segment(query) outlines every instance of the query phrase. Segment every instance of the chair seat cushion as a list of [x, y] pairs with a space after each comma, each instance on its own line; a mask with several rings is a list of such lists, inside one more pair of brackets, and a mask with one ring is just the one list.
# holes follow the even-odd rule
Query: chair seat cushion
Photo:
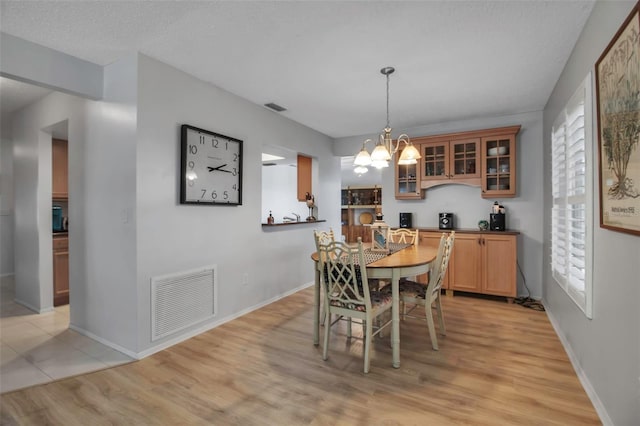
[[[408, 297], [425, 299], [426, 295], [427, 285], [416, 282], [414, 281], [406, 280], [399, 283], [399, 289], [400, 295]], [[392, 290], [390, 285], [383, 287], [382, 292], [387, 293], [391, 295]]]
[[[372, 308], [376, 308], [381, 307], [392, 304], [392, 296], [390, 292], [389, 293], [380, 291], [375, 291], [370, 291], [370, 296]], [[360, 311], [365, 312], [365, 305], [363, 304], [352, 303], [335, 299], [331, 299], [329, 303], [333, 306], [339, 307], [352, 310]]]

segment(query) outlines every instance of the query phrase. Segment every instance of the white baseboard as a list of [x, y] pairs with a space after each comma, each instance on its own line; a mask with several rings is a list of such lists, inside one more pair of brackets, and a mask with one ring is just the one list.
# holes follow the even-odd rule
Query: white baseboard
[[163, 350], [181, 342], [233, 320], [238, 318], [253, 311], [263, 307], [304, 289], [314, 285], [314, 281], [307, 283], [258, 304], [245, 309], [227, 317], [206, 324], [202, 326], [168, 340], [136, 354], [136, 359], [141, 359]]
[[138, 359], [137, 354], [126, 349], [114, 343], [104, 339], [86, 330], [76, 326], [72, 324], [69, 324], [69, 328], [79, 333], [99, 342], [100, 343], [122, 353], [134, 359]]
[[30, 310], [35, 312], [36, 313], [40, 314], [54, 311], [54, 307], [44, 308], [40, 309], [33, 306], [28, 303], [16, 298], [15, 300], [14, 298], [14, 302], [25, 307]]
[[[568, 356], [573, 367], [587, 395], [590, 399], [604, 426], [614, 426], [614, 425], [603, 404], [589, 380], [587, 376], [579, 363], [578, 359], [568, 341], [562, 332], [557, 321], [553, 315], [549, 310], [545, 310], [547, 315]], [[549, 305], [545, 303], [544, 304], [546, 308]]]

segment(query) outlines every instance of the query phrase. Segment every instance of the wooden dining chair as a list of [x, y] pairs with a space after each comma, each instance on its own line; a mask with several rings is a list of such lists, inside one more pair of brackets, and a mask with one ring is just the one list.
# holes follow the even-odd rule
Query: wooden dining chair
[[[419, 230], [417, 229], [414, 230], [406, 228], [398, 228], [396, 229], [390, 229], [388, 233], [389, 242], [403, 244], [418, 245], [419, 241]], [[375, 280], [371, 279], [370, 282], [370, 286], [376, 289], [380, 289], [384, 286], [389, 284], [388, 280]], [[401, 278], [401, 282], [407, 279], [405, 278]], [[411, 279], [415, 279], [415, 277], [411, 277]]]
[[399, 228], [397, 229], [390, 229], [388, 235], [391, 243], [400, 243], [418, 245], [419, 239], [419, 230], [417, 229], [414, 230], [406, 228]]
[[[374, 336], [389, 325], [392, 321], [387, 321], [379, 325], [374, 325], [374, 320], [392, 308], [392, 298], [390, 294], [369, 289], [364, 252], [361, 238], [357, 238], [359, 243], [355, 246], [336, 241], [319, 245], [318, 250], [319, 258], [322, 263], [322, 272], [324, 280], [324, 304], [326, 320], [324, 338], [323, 359], [327, 361], [331, 328], [342, 319], [356, 319], [362, 325], [364, 344], [364, 373], [369, 373], [371, 342]], [[333, 315], [338, 315], [333, 322]]]
[[[435, 306], [438, 318], [440, 333], [446, 336], [446, 331], [440, 297], [443, 281], [448, 265], [453, 248], [455, 237], [455, 230], [447, 234], [442, 234], [436, 259], [432, 265], [429, 275], [429, 280], [427, 284], [421, 283], [411, 280], [407, 280], [400, 282], [399, 286], [400, 298], [402, 305], [402, 317], [426, 319], [433, 349], [438, 350], [437, 336], [435, 330], [435, 326], [433, 318], [432, 306]], [[412, 316], [411, 313], [417, 306], [424, 306], [425, 318]], [[407, 304], [413, 305], [407, 313]]]
[[[332, 227], [328, 230], [330, 231], [314, 230], [314, 237], [316, 248], [316, 252], [320, 253], [319, 248], [320, 244], [328, 244], [331, 242], [335, 241], [335, 237]], [[320, 322], [321, 325], [324, 325], [326, 317], [322, 316]], [[321, 276], [321, 286], [323, 286], [323, 281]], [[322, 313], [322, 308], [320, 308], [320, 309]]]

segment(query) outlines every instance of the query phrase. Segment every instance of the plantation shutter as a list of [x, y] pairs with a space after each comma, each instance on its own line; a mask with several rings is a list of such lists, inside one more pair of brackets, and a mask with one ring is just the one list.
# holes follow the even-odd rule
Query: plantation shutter
[[552, 274], [556, 281], [583, 310], [590, 317], [590, 304], [587, 309], [587, 261], [590, 250], [587, 238], [588, 211], [587, 206], [591, 199], [588, 194], [586, 131], [586, 110], [585, 106], [590, 82], [590, 75], [572, 97], [557, 119], [552, 129], [551, 141], [552, 155], [552, 193], [553, 201], [551, 215], [551, 264]]

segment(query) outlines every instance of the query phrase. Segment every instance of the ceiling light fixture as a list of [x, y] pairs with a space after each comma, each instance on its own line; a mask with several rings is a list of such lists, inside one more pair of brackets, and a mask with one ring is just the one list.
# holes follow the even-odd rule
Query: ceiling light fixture
[[363, 142], [362, 148], [355, 158], [354, 165], [361, 167], [372, 166], [379, 169], [389, 166], [389, 162], [398, 150], [402, 141], [405, 144], [397, 164], [403, 165], [410, 164], [416, 164], [417, 160], [421, 158], [419, 151], [415, 148], [406, 134], [401, 134], [394, 143], [391, 136], [391, 130], [389, 122], [389, 76], [396, 70], [392, 67], [385, 67], [379, 71], [386, 76], [386, 126], [370, 155], [366, 148], [366, 144], [374, 140], [368, 139]]

